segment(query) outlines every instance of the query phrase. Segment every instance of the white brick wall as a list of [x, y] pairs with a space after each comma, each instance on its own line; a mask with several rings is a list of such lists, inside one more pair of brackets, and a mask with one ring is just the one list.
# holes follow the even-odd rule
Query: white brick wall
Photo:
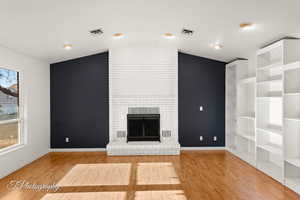
[[173, 139], [178, 142], [178, 57], [178, 53], [176, 48], [168, 47], [148, 47], [123, 47], [110, 49], [109, 54], [109, 74], [110, 116], [110, 141], [114, 141], [116, 138], [116, 132], [120, 130], [127, 130], [127, 119], [128, 107], [160, 107], [161, 123], [161, 130], [171, 130]]

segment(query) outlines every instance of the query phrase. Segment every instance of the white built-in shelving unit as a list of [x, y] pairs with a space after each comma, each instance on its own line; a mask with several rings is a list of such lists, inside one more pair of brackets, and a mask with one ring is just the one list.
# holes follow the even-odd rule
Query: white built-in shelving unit
[[257, 91], [257, 128], [256, 126], [257, 134], [257, 161], [256, 159], [257, 168], [264, 172], [278, 181], [282, 183], [284, 182], [283, 141], [283, 67], [283, 42], [278, 42], [260, 50], [257, 53], [257, 85], [256, 83]]
[[248, 60], [237, 60], [227, 65], [226, 69], [228, 73], [230, 71], [235, 74], [234, 79], [230, 76], [226, 76], [227, 85], [227, 88], [233, 90], [226, 92], [232, 93], [231, 98], [234, 103], [232, 106], [231, 111], [235, 117], [232, 117], [234, 126], [231, 126], [231, 130], [227, 132], [231, 139], [228, 143], [230, 143], [230, 150], [236, 155], [250, 164], [255, 166], [255, 139], [256, 141], [255, 132], [255, 84], [256, 82], [255, 71], [249, 69]]
[[300, 193], [300, 62], [294, 62], [288, 63], [284, 66], [284, 103], [283, 101], [284, 109], [284, 142], [285, 146], [284, 153], [285, 157], [284, 164], [285, 184], [288, 187], [299, 193]]
[[236, 99], [237, 101], [236, 94], [236, 66], [233, 62], [232, 64], [227, 66], [226, 69], [226, 84], [225, 82], [226, 87], [226, 91], [225, 106], [226, 110], [225, 115], [226, 121], [225, 125], [226, 143], [226, 147], [230, 150], [234, 151], [236, 149], [235, 144], [236, 123], [237, 119], [236, 110]]
[[[243, 160], [249, 163], [281, 183], [300, 194], [300, 40], [294, 39], [283, 39], [259, 50], [256, 55], [256, 73], [250, 73], [251, 66], [247, 66], [247, 61], [238, 61], [231, 63], [226, 66], [226, 87], [230, 86], [231, 90], [235, 90], [235, 95], [231, 95], [231, 99], [226, 100], [226, 104], [231, 104], [231, 107], [226, 107], [226, 112], [233, 113], [230, 119], [226, 114], [226, 124], [231, 123], [236, 126], [226, 126], [226, 136], [231, 139], [227, 143], [227, 149]], [[229, 80], [227, 74], [231, 69], [236, 75], [234, 80]], [[226, 88], [226, 95], [229, 92]], [[236, 120], [235, 124], [232, 120]], [[230, 101], [234, 103], [227, 102]]]

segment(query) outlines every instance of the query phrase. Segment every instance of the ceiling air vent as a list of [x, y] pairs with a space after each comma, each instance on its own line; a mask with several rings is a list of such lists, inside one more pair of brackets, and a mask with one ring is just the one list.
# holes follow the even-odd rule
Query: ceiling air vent
[[192, 36], [194, 32], [193, 30], [187, 29], [184, 28], [182, 31], [182, 33], [183, 35]]
[[96, 30], [92, 30], [91, 29], [90, 34], [94, 36], [99, 36], [103, 34], [103, 30], [101, 29], [94, 29]]

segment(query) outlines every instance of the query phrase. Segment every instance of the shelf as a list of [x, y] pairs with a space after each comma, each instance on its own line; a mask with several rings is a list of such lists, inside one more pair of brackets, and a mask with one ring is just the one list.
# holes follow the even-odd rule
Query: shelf
[[269, 84], [273, 83], [282, 82], [282, 79], [277, 79], [279, 80], [269, 80], [257, 82], [257, 84], [261, 85], [264, 84]]
[[269, 70], [267, 69], [282, 67], [282, 65], [283, 67], [282, 62], [278, 62], [265, 66], [257, 68], [259, 70]]
[[236, 134], [236, 135], [251, 141], [255, 141], [255, 136], [253, 135], [248, 134], [240, 132], [239, 132], [237, 133]]
[[257, 130], [269, 133], [277, 134], [278, 135], [282, 135], [282, 131], [283, 133], [282, 129], [278, 128], [269, 127], [266, 127], [262, 128], [257, 128]]
[[251, 77], [247, 78], [241, 79], [238, 81], [238, 84], [243, 84], [254, 83], [256, 81], [256, 77]]
[[283, 67], [284, 71], [286, 71], [298, 69], [300, 68], [300, 61], [295, 61], [297, 62], [294, 62], [284, 65], [284, 69]]
[[244, 119], [255, 120], [255, 117], [246, 115], [242, 115], [237, 117], [240, 119]]
[[262, 94], [257, 96], [257, 98], [281, 98], [282, 96], [282, 91], [267, 91], [269, 92], [265, 92]]
[[286, 161], [287, 162], [295, 166], [300, 168], [300, 157], [296, 158], [287, 158]]
[[262, 80], [257, 82], [257, 84], [265, 84], [274, 83], [281, 82], [283, 81], [281, 73], [280, 75], [274, 75], [270, 77], [267, 78], [267, 80]]
[[300, 122], [300, 118], [284, 118], [285, 120], [292, 121], [296, 121]]
[[271, 153], [275, 154], [282, 155], [283, 153], [282, 147], [278, 145], [270, 143], [269, 143], [262, 145], [258, 145], [258, 147], [263, 149]]
[[298, 93], [291, 92], [289, 93], [284, 93], [284, 95], [289, 96], [295, 96], [300, 95], [300, 93], [296, 92]]
[[263, 99], [266, 98], [282, 98], [282, 95], [268, 95], [266, 96], [258, 96], [257, 98]]

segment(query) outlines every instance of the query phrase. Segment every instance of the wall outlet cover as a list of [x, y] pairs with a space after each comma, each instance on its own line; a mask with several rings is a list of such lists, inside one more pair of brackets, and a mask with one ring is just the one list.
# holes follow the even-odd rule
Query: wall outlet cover
[[202, 113], [203, 110], [203, 106], [200, 106], [199, 109]]

